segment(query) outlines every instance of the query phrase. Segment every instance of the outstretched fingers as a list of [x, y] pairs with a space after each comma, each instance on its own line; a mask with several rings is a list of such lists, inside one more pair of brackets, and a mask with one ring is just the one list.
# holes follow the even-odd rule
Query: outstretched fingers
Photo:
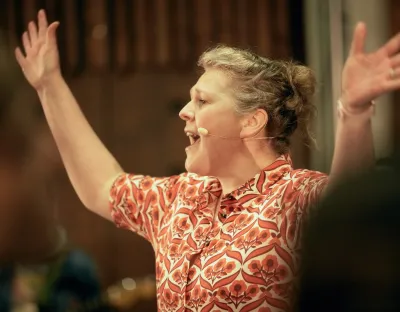
[[398, 34], [394, 36], [383, 46], [378, 50], [378, 53], [383, 57], [390, 57], [400, 52], [400, 33], [398, 33]]
[[400, 67], [400, 53], [395, 54], [393, 57], [390, 58], [390, 64], [391, 68], [393, 68]]
[[38, 32], [37, 27], [35, 22], [31, 21], [28, 25], [28, 30], [29, 36], [31, 43], [32, 47], [35, 44], [38, 39]]
[[385, 86], [389, 92], [390, 91], [400, 90], [400, 53], [397, 51], [394, 55], [390, 57], [390, 68], [387, 72], [384, 80], [385, 82]]
[[22, 43], [26, 54], [30, 52], [32, 45], [31, 47], [31, 42], [29, 37], [28, 32], [25, 31], [22, 36]]
[[26, 63], [26, 59], [21, 50], [18, 46], [15, 50], [15, 56], [18, 63], [22, 69], [25, 67]]
[[38, 15], [38, 23], [39, 29], [38, 34], [39, 38], [44, 40], [45, 39], [48, 27], [48, 23], [45, 11], [43, 10], [39, 10]]
[[48, 27], [46, 37], [46, 43], [52, 46], [56, 45], [56, 29], [58, 28], [59, 24], [58, 20], [57, 22], [54, 22]]
[[365, 23], [361, 22], [359, 22], [356, 26], [354, 31], [350, 49], [350, 55], [356, 55], [364, 52], [365, 42], [367, 31]]
[[393, 75], [390, 79], [385, 80], [384, 85], [385, 90], [387, 90], [387, 92], [395, 91], [400, 89], [400, 75], [399, 71], [395, 71]]

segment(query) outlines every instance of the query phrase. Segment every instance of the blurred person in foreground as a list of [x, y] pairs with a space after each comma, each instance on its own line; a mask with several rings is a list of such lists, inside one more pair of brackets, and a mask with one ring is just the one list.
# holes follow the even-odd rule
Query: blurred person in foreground
[[399, 168], [400, 162], [398, 158], [388, 166], [349, 179], [331, 190], [312, 216], [304, 234], [304, 249], [302, 254], [303, 272], [300, 285], [299, 308], [298, 312], [359, 312], [363, 311], [390, 312], [400, 311], [400, 197]]
[[[94, 263], [87, 255], [69, 244], [66, 231], [58, 223], [54, 217], [55, 212], [54, 179], [61, 163], [57, 150], [43, 116], [42, 110], [36, 105], [34, 100], [25, 98], [21, 82], [22, 77], [9, 52], [8, 46], [0, 35], [0, 206], [0, 311], [28, 312], [33, 311], [72, 311], [83, 303], [90, 302], [90, 306], [100, 299], [100, 286]], [[104, 311], [99, 309], [92, 309], [89, 311]]]
[[[61, 74], [56, 39], [57, 22], [48, 25], [44, 10], [38, 13], [38, 23], [31, 22], [22, 37], [25, 55], [18, 47], [16, 57], [27, 80], [36, 90], [70, 179], [79, 197], [87, 208], [123, 228], [134, 231], [148, 240], [155, 250], [158, 306], [161, 311], [291, 311], [299, 262], [301, 229], [309, 207], [319, 199], [326, 186], [335, 182], [344, 173], [371, 166], [375, 163], [371, 126], [371, 119], [374, 109], [372, 101], [378, 96], [400, 88], [400, 33], [376, 51], [367, 54], [364, 50], [366, 27], [361, 23], [357, 25], [350, 53], [343, 70], [335, 151], [330, 178], [319, 172], [293, 168], [290, 159], [290, 138], [297, 128], [310, 140], [309, 130], [314, 108], [312, 101], [315, 89], [315, 77], [309, 68], [290, 61], [274, 60], [259, 56], [249, 51], [220, 45], [207, 51], [199, 58], [199, 66], [205, 70], [190, 91], [189, 101], [179, 114], [185, 125], [184, 133], [189, 137], [190, 144], [186, 149], [186, 172], [172, 177], [153, 177], [125, 172], [99, 139], [82, 113], [78, 104]], [[133, 99], [141, 106], [141, 99]]]

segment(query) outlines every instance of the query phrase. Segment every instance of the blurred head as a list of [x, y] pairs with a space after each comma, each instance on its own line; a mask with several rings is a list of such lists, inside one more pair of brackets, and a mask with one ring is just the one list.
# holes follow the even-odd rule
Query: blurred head
[[305, 231], [302, 257], [303, 265], [303, 274], [300, 284], [299, 312], [360, 311], [400, 311], [400, 187], [398, 180], [400, 171], [396, 169], [390, 170], [381, 170], [350, 179], [332, 190], [316, 210]]
[[311, 141], [309, 127], [314, 111], [314, 107], [311, 102], [315, 89], [315, 77], [309, 68], [286, 61], [272, 60], [260, 57], [248, 51], [224, 46], [219, 46], [205, 52], [200, 58], [198, 64], [205, 71], [190, 91], [191, 101], [180, 111], [180, 117], [186, 121], [186, 130], [197, 134], [197, 129], [201, 127], [206, 128], [209, 132], [219, 136], [247, 139], [257, 137], [274, 137], [273, 139], [257, 140], [232, 140], [213, 137], [201, 137], [187, 149], [187, 156], [186, 167], [188, 171], [195, 172], [202, 175], [212, 175], [219, 176], [221, 170], [227, 169], [236, 163], [235, 157], [247, 157], [252, 154], [249, 150], [249, 144], [258, 144], [260, 148], [279, 155], [288, 152], [290, 147], [290, 139], [296, 129], [300, 129], [304, 135], [307, 141]]

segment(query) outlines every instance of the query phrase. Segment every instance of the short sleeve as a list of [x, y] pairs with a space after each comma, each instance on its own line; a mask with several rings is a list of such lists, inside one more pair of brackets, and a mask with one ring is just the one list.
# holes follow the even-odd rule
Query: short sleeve
[[298, 190], [298, 194], [297, 203], [305, 209], [309, 209], [317, 205], [321, 198], [328, 183], [328, 175], [317, 171], [305, 170], [297, 170], [293, 176], [294, 180], [296, 181], [296, 185]]
[[290, 249], [295, 250], [300, 247], [301, 241], [302, 230], [304, 226], [304, 222], [308, 220], [310, 213], [310, 209], [318, 203], [323, 193], [328, 181], [328, 175], [319, 172], [301, 169], [303, 170], [293, 170], [281, 180], [281, 188], [282, 196], [280, 200], [281, 207], [280, 218], [282, 218], [280, 228], [281, 234], [285, 239], [287, 244]]
[[175, 200], [183, 175], [163, 178], [156, 178], [147, 176], [128, 174], [124, 173], [118, 177], [113, 184], [110, 193], [110, 202], [111, 214], [115, 224], [119, 227], [130, 230], [137, 233], [149, 241], [155, 246], [159, 227], [162, 219], [168, 210], [172, 202]]

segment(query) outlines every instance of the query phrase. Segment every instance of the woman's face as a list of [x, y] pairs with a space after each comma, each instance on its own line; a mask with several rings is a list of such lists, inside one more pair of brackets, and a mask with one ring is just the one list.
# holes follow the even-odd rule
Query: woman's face
[[[224, 73], [217, 69], [207, 69], [190, 91], [190, 102], [183, 108], [179, 114], [180, 118], [186, 122], [185, 133], [194, 134], [195, 138], [190, 138], [190, 144], [186, 149], [187, 157], [185, 165], [187, 171], [196, 173], [205, 176], [219, 176], [227, 171], [233, 160], [236, 153], [240, 152], [243, 147], [243, 143], [240, 138], [242, 129], [243, 119], [235, 110], [235, 104], [231, 79]], [[203, 128], [207, 129], [209, 133], [215, 136], [209, 136], [199, 135], [198, 128]], [[215, 137], [220, 136], [232, 138], [233, 139], [226, 139]]]

